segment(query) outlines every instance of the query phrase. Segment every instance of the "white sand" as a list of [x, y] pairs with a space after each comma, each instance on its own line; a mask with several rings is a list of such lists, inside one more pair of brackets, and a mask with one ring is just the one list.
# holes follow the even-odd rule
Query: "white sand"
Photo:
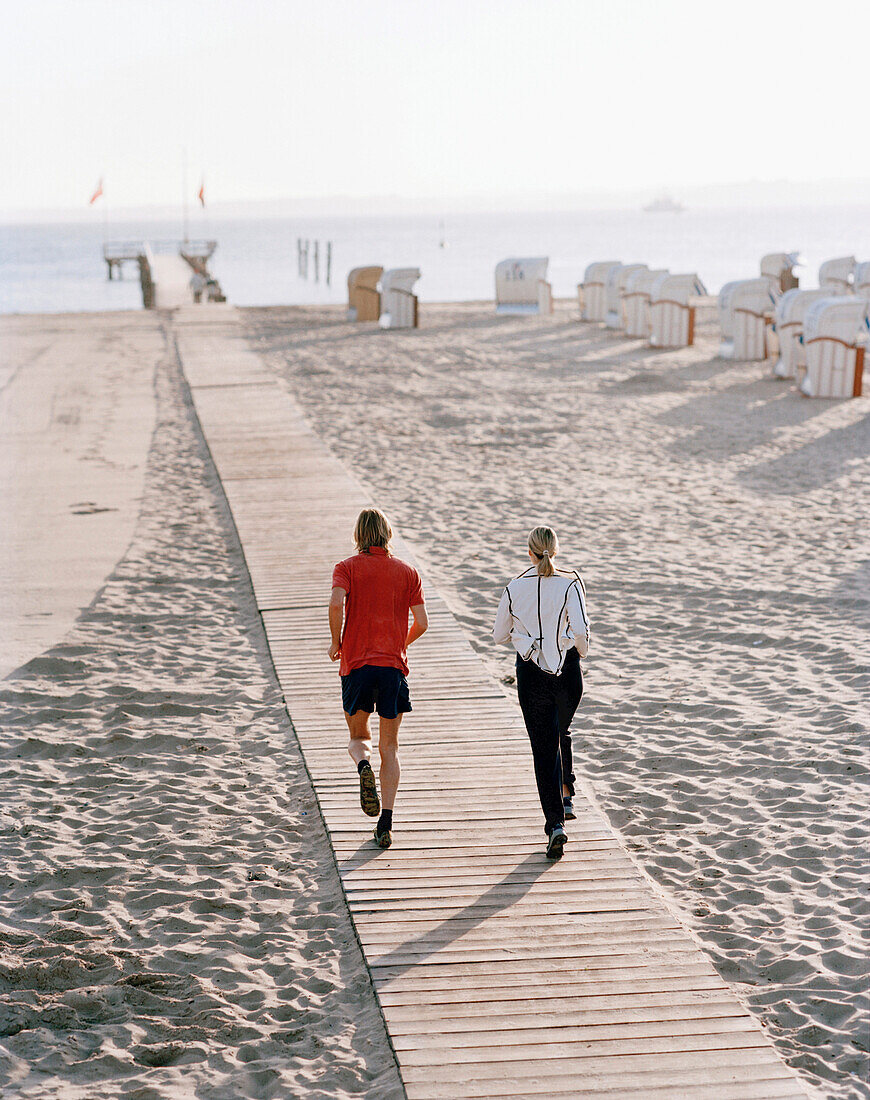
[[[96, 588], [104, 585], [73, 627], [49, 639], [50, 647], [0, 684], [0, 1096], [76, 1100], [261, 1097], [337, 1098], [363, 1095], [399, 1100], [402, 1089], [306, 773], [275, 682], [233, 529], [178, 380], [174, 360], [164, 358], [160, 326], [148, 320], [160, 343], [116, 341], [108, 321], [101, 337], [132, 379], [157, 373], [157, 396], [142, 397], [141, 412], [157, 424], [144, 481], [128, 468], [128, 490], [143, 493], [138, 515]], [[80, 403], [78, 438], [89, 438], [124, 406], [123, 383], [109, 385], [94, 404]], [[108, 512], [114, 521], [75, 542], [76, 555], [89, 562], [103, 561], [102, 537], [116, 540], [125, 530], [120, 512]], [[60, 346], [51, 348], [52, 371], [41, 375], [43, 388], [67, 393]], [[31, 528], [32, 562], [62, 554], [38, 524]], [[43, 424], [47, 452], [66, 429], [56, 416]], [[55, 592], [68, 591], [64, 569]], [[89, 319], [96, 336], [106, 319]]]
[[140, 506], [146, 461], [155, 421], [154, 369], [166, 343], [159, 324], [152, 315], [119, 313], [103, 315], [59, 315], [41, 318], [9, 317], [0, 319], [0, 346], [4, 368], [0, 381], [0, 493], [5, 522], [0, 525], [0, 678], [60, 640], [92, 598], [129, 543]]
[[338, 309], [247, 310], [252, 339], [290, 383], [316, 428], [393, 515], [476, 646], [507, 685], [513, 681], [510, 654], [493, 646], [488, 633], [502, 583], [525, 566], [524, 536], [535, 521], [552, 521], [562, 537], [563, 559], [585, 573], [593, 628], [586, 696], [576, 723], [576, 765], [629, 845], [693, 923], [718, 968], [763, 1020], [787, 1060], [831, 1097], [868, 1096], [866, 964], [860, 929], [867, 912], [866, 749], [870, 607], [867, 537], [870, 400], [810, 402], [769, 377], [770, 365], [716, 361], [717, 332], [702, 327], [696, 348], [664, 353], [576, 321], [576, 307], [561, 304], [554, 318], [497, 318], [487, 306], [425, 307], [419, 332], [386, 332], [345, 323]]

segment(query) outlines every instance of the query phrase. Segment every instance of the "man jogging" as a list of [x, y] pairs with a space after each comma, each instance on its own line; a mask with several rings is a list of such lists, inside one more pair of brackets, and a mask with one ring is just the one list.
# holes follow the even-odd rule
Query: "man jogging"
[[[385, 515], [375, 508], [362, 510], [357, 519], [353, 535], [358, 553], [334, 566], [329, 612], [331, 639], [329, 659], [340, 660], [343, 707], [350, 734], [349, 753], [359, 771], [361, 807], [367, 816], [380, 816], [374, 831], [374, 839], [381, 848], [390, 848], [393, 808], [400, 777], [398, 753], [398, 732], [403, 713], [412, 710], [407, 681], [406, 648], [426, 631], [428, 623], [420, 577], [416, 569], [392, 555], [390, 548], [392, 529]], [[379, 716], [379, 740], [381, 800], [371, 765], [372, 737], [369, 725], [370, 714], [376, 709]], [[409, 610], [414, 619], [409, 629]]]

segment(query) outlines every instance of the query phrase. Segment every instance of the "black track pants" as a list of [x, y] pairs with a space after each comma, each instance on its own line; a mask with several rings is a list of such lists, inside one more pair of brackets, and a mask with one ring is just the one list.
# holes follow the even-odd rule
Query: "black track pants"
[[584, 690], [579, 655], [573, 647], [568, 653], [561, 673], [554, 675], [543, 671], [531, 661], [523, 661], [518, 655], [516, 664], [518, 697], [531, 745], [538, 791], [545, 818], [545, 829], [548, 834], [555, 825], [564, 823], [562, 786], [563, 782], [573, 791], [573, 778], [569, 727]]

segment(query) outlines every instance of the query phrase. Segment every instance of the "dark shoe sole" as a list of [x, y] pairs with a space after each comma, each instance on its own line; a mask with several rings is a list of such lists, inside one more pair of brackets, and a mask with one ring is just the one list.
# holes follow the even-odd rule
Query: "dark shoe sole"
[[375, 778], [371, 767], [363, 769], [360, 775], [360, 805], [365, 815], [376, 818], [380, 813], [380, 803]]
[[379, 834], [376, 828], [373, 834], [376, 844], [382, 849], [387, 849], [391, 846], [392, 842], [391, 832], [388, 830]]
[[557, 860], [562, 857], [567, 837], [563, 835], [554, 839], [548, 843], [546, 854], [547, 858], [553, 860]]

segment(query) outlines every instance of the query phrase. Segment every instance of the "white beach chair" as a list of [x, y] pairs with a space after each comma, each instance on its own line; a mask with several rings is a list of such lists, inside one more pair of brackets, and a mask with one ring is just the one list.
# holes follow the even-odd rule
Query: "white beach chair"
[[819, 270], [819, 286], [830, 289], [834, 292], [847, 293], [851, 290], [853, 273], [856, 262], [855, 256], [847, 256], [826, 261], [821, 264]]
[[736, 281], [725, 285], [719, 295], [719, 311], [722, 336], [719, 353], [720, 357], [742, 360], [759, 360], [767, 358], [768, 351], [767, 328], [773, 317], [773, 310], [778, 297], [769, 279], [763, 278]]
[[380, 295], [377, 289], [377, 285], [383, 273], [383, 268], [379, 266], [353, 268], [348, 275], [348, 320], [361, 322], [378, 321], [380, 316]]
[[733, 315], [731, 309], [731, 301], [734, 291], [742, 280], [735, 280], [724, 284], [720, 290], [717, 300], [717, 305], [720, 334], [720, 345], [718, 353], [719, 358], [733, 358]]
[[870, 262], [862, 262], [855, 265], [853, 280], [853, 291], [857, 296], [870, 297]]
[[623, 329], [625, 324], [622, 298], [629, 278], [640, 271], [648, 270], [646, 264], [627, 264], [612, 268], [608, 274], [606, 290], [606, 309], [605, 322], [608, 328], [617, 329]]
[[625, 326], [625, 332], [627, 336], [647, 338], [650, 334], [650, 293], [657, 280], [669, 273], [666, 269], [651, 270], [644, 268], [630, 274], [626, 281], [622, 297]]
[[496, 312], [513, 314], [526, 313], [552, 313], [552, 290], [546, 279], [549, 260], [545, 258], [511, 258], [499, 262], [495, 269], [495, 284]]
[[867, 298], [837, 296], [818, 300], [810, 307], [805, 318], [803, 339], [806, 353], [806, 371], [798, 389], [805, 395], [812, 397], [848, 398], [861, 396], [865, 350], [870, 334], [870, 302]]
[[787, 291], [777, 303], [774, 316], [779, 345], [779, 358], [774, 368], [774, 376], [793, 380], [806, 365], [805, 350], [802, 337], [806, 313], [813, 304], [823, 298], [831, 298], [831, 292], [823, 287], [809, 290], [794, 289]]
[[391, 269], [384, 272], [378, 284], [378, 289], [381, 296], [381, 308], [379, 323], [381, 328], [416, 328], [418, 324], [418, 300], [413, 291], [414, 285], [421, 275], [420, 270], [416, 268], [404, 268], [402, 269]]
[[578, 294], [581, 310], [581, 320], [586, 321], [601, 322], [605, 320], [607, 308], [606, 293], [607, 281], [610, 270], [623, 266], [617, 261], [593, 262], [585, 270], [583, 283], [578, 286]]
[[760, 265], [760, 274], [769, 280], [778, 295], [798, 287], [799, 281], [793, 272], [798, 263], [798, 253], [792, 252], [790, 253], [774, 253], [762, 257]]
[[694, 308], [690, 306], [689, 299], [707, 292], [697, 273], [669, 274], [658, 276], [651, 288], [649, 303], [650, 323], [649, 344], [653, 347], [683, 347], [692, 345], [694, 338]]

